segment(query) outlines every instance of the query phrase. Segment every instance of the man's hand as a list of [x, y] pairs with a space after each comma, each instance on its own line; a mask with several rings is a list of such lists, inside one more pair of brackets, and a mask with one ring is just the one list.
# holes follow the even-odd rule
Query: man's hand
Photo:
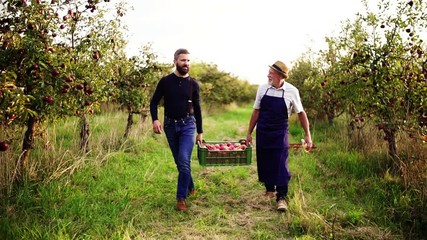
[[314, 145], [313, 144], [312, 140], [310, 136], [306, 136], [305, 139], [301, 139], [302, 141], [303, 148], [307, 151], [311, 151]]
[[163, 130], [162, 127], [162, 126], [159, 120], [155, 120], [154, 122], [153, 120], [153, 131], [157, 134], [161, 134]]
[[246, 139], [248, 147], [250, 145], [252, 145], [252, 141], [253, 141], [252, 135], [248, 133]]
[[200, 142], [201, 143], [203, 143], [203, 133], [198, 133], [196, 137], [196, 144]]

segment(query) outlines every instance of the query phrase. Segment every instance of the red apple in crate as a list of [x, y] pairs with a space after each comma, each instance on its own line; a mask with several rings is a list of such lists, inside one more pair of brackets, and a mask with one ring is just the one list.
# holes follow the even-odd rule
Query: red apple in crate
[[207, 149], [211, 151], [215, 151], [218, 150], [216, 146], [212, 144], [206, 144]]

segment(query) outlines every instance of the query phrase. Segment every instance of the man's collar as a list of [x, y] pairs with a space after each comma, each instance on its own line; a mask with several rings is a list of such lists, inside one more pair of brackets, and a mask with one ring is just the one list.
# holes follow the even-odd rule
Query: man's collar
[[279, 89], [285, 89], [285, 80], [283, 79], [281, 79], [281, 85], [280, 83], [281, 86], [277, 88], [272, 84], [272, 82], [268, 85], [270, 85], [270, 88]]

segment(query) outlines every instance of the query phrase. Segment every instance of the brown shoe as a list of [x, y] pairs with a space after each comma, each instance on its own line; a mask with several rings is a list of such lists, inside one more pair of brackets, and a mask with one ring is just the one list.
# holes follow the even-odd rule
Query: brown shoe
[[186, 203], [184, 199], [180, 199], [182, 200], [178, 200], [177, 203], [177, 210], [180, 211], [185, 211], [187, 210]]
[[276, 196], [275, 192], [267, 192], [269, 191], [265, 192], [264, 196], [270, 198], [274, 198]]

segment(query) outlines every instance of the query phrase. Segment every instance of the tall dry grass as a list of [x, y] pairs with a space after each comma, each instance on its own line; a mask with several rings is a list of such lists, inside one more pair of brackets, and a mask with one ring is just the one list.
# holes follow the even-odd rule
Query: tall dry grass
[[[135, 114], [135, 123], [129, 137], [125, 139], [122, 138], [126, 125], [127, 113], [123, 112], [114, 111], [112, 106], [106, 106], [107, 111], [89, 118], [90, 123], [89, 151], [84, 153], [79, 148], [79, 133], [80, 129], [79, 120], [76, 116], [63, 120], [47, 123], [39, 128], [34, 141], [34, 146], [31, 151], [29, 160], [25, 170], [25, 175], [22, 180], [32, 182], [48, 182], [65, 176], [70, 175], [87, 164], [100, 165], [112, 154], [119, 150], [127, 151], [125, 150], [138, 146], [138, 141], [150, 134], [151, 124], [143, 121]], [[12, 193], [17, 177], [17, 172], [18, 162], [21, 156], [21, 138], [18, 136], [23, 136], [24, 129], [16, 129], [7, 133], [9, 135], [14, 135], [14, 140], [10, 145], [8, 151], [0, 152], [0, 197], [8, 195]], [[6, 133], [6, 131], [0, 134], [0, 140]]]

